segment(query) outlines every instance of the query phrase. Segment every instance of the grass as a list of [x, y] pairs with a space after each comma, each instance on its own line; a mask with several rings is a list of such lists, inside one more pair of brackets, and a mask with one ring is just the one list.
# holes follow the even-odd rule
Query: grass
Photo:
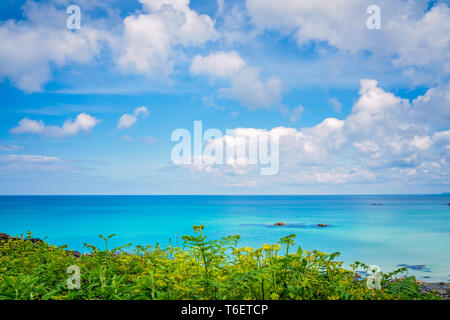
[[[63, 246], [57, 247], [43, 241], [32, 243], [30, 235], [6, 241], [0, 244], [0, 299], [75, 300], [102, 300], [191, 299], [195, 300], [246, 299], [300, 300], [309, 299], [343, 299], [347, 300], [386, 299], [437, 299], [432, 293], [421, 294], [414, 277], [404, 277], [405, 267], [389, 274], [380, 274], [380, 289], [369, 289], [366, 278], [357, 277], [357, 271], [368, 271], [369, 266], [359, 262], [352, 264], [350, 269], [343, 268], [343, 263], [337, 260], [339, 253], [326, 254], [318, 251], [303, 251], [300, 246], [293, 253], [295, 234], [281, 238], [278, 244], [264, 245], [260, 248], [238, 247], [239, 235], [231, 236], [218, 240], [209, 240], [203, 233], [204, 226], [194, 226], [194, 235], [183, 236], [183, 247], [169, 245], [164, 248], [157, 246], [136, 246], [131, 251], [131, 244], [113, 249], [108, 249], [108, 240], [113, 236], [100, 236], [105, 242], [105, 249], [100, 249], [85, 243], [90, 252], [77, 258]], [[76, 285], [76, 275], [67, 271], [72, 272], [80, 271], [80, 289], [69, 289], [71, 283]]]

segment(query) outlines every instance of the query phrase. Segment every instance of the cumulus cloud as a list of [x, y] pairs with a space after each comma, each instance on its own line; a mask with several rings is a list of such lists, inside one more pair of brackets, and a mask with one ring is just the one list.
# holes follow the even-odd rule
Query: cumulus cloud
[[[238, 101], [243, 105], [251, 109], [268, 108], [274, 106], [284, 108], [281, 103], [283, 88], [282, 81], [277, 77], [271, 77], [266, 80], [261, 79], [260, 73], [259, 69], [251, 66], [247, 66], [246, 63], [237, 52], [233, 51], [229, 52], [220, 51], [204, 57], [200, 55], [194, 57], [190, 66], [190, 70], [191, 74], [199, 75], [201, 74], [206, 75], [213, 79], [218, 78], [223, 78], [229, 80], [230, 86], [219, 89], [219, 97], [222, 98], [234, 99]], [[215, 102], [208, 96], [204, 101], [207, 106], [216, 106]], [[295, 113], [299, 116], [298, 109]]]
[[101, 41], [107, 38], [106, 34], [101, 30], [85, 25], [76, 32], [71, 32], [64, 27], [67, 16], [64, 9], [45, 4], [39, 4], [29, 0], [23, 7], [24, 20], [9, 20], [0, 23], [0, 71], [0, 79], [8, 78], [18, 88], [27, 92], [41, 91], [43, 85], [51, 79], [51, 73], [53, 66], [60, 67], [72, 63], [85, 63], [91, 61], [99, 54], [101, 47]]
[[136, 123], [139, 117], [147, 117], [149, 114], [148, 109], [144, 106], [142, 106], [135, 109], [133, 114], [125, 114], [121, 116], [118, 122], [117, 127], [117, 128], [122, 129], [130, 128], [132, 126]]
[[397, 55], [393, 60], [394, 65], [415, 69], [416, 73], [421, 68], [428, 68], [432, 70], [439, 71], [439, 74], [450, 74], [450, 58], [448, 53], [450, 50], [450, 25], [448, 22], [450, 19], [450, 8], [448, 3], [436, 3], [431, 9], [417, 18], [411, 15], [404, 15], [397, 19], [393, 19], [386, 24], [389, 31], [393, 32], [391, 43], [395, 44], [395, 52]]
[[118, 59], [118, 64], [123, 71], [149, 75], [162, 74], [167, 76], [172, 72], [174, 61], [174, 51], [176, 46], [185, 47], [198, 46], [215, 39], [219, 36], [215, 29], [213, 20], [207, 15], [200, 15], [189, 8], [189, 0], [139, 0], [143, 5], [145, 13], [136, 15], [130, 15], [124, 19], [124, 30], [123, 49]]
[[[42, 91], [44, 85], [51, 80], [51, 73], [57, 68], [76, 63], [91, 63], [106, 49], [111, 51], [111, 60], [125, 73], [135, 73], [164, 78], [171, 74], [174, 64], [183, 56], [182, 49], [199, 46], [219, 37], [219, 33], [215, 30], [214, 22], [208, 15], [200, 14], [190, 8], [188, 0], [140, 0], [143, 9], [122, 19], [104, 3], [98, 2], [81, 1], [82, 13], [82, 27], [74, 32], [65, 28], [67, 16], [66, 9], [70, 3], [66, 1], [44, 2], [27, 1], [22, 8], [24, 20], [10, 20], [0, 23], [0, 79], [9, 79], [14, 86], [27, 92]], [[100, 8], [107, 18], [93, 18]]]
[[[355, 30], [362, 30], [366, 28], [365, 19], [365, 11], [364, 4], [360, 1], [356, 0], [344, 1], [321, 1], [293, 0], [287, 0], [280, 3], [268, 0], [246, 0], [247, 10], [257, 26], [261, 28], [280, 29], [286, 32], [294, 32], [299, 44], [312, 40], [317, 40], [326, 41], [331, 45], [355, 51], [361, 46], [361, 42], [369, 41], [359, 34]], [[346, 37], [351, 34], [354, 37]], [[364, 13], [358, 15], [357, 12]]]
[[[425, 94], [411, 101], [397, 96], [381, 88], [375, 80], [363, 79], [360, 86], [359, 97], [354, 104], [350, 113], [345, 119], [328, 118], [314, 126], [300, 129], [285, 127], [277, 127], [268, 131], [252, 128], [237, 128], [233, 134], [209, 141], [209, 144], [233, 142], [235, 146], [246, 142], [245, 137], [266, 134], [279, 138], [280, 169], [279, 174], [270, 178], [270, 182], [297, 184], [311, 183], [324, 184], [349, 184], [401, 181], [417, 179], [418, 183], [430, 183], [438, 179], [446, 179], [450, 168], [450, 130], [441, 130], [442, 126], [450, 123], [436, 122], [436, 118], [441, 118], [447, 114], [450, 103], [447, 85], [428, 90]], [[258, 175], [258, 171], [248, 161], [242, 160], [233, 165], [197, 164], [196, 169], [225, 177], [238, 184], [241, 176], [261, 182], [269, 180]], [[422, 117], [424, 110], [440, 104], [441, 108], [432, 108], [437, 114], [430, 118]]]
[[85, 113], [82, 113], [77, 116], [75, 120], [67, 120], [60, 128], [59, 126], [47, 125], [41, 120], [34, 120], [27, 118], [20, 120], [18, 126], [11, 129], [10, 128], [10, 132], [14, 134], [34, 134], [43, 135], [51, 137], [62, 138], [76, 135], [80, 132], [90, 132], [94, 126], [100, 122], [99, 120]]
[[17, 134], [26, 133], [31, 133], [38, 134], [42, 133], [45, 129], [46, 127], [42, 120], [36, 121], [37, 120], [32, 120], [28, 118], [23, 118], [25, 119], [20, 120], [18, 126], [10, 130], [10, 132]]
[[[391, 93], [386, 91], [379, 87], [375, 80], [362, 80], [359, 98], [354, 105], [350, 114], [345, 121], [346, 136], [353, 142], [355, 147], [360, 151], [361, 161], [367, 166], [375, 168], [404, 167], [415, 167], [431, 159], [439, 162], [439, 147], [433, 146], [432, 135], [441, 129], [441, 124], [434, 119], [442, 119], [446, 113], [450, 102], [447, 92], [447, 101], [443, 101], [442, 97], [448, 89], [446, 86], [428, 90], [425, 94], [412, 101], [398, 97]], [[437, 113], [430, 117], [424, 117], [424, 110], [437, 104], [441, 107], [432, 109]]]
[[424, 95], [413, 100], [412, 104], [415, 111], [414, 115], [415, 117], [414, 122], [425, 123], [437, 129], [447, 129], [450, 125], [450, 81], [446, 84], [442, 84], [434, 88], [429, 89]]
[[[106, 19], [98, 18], [95, 8], [102, 7], [107, 16], [115, 11], [98, 1], [80, 1], [83, 11], [82, 29], [73, 32], [64, 28], [67, 15], [65, 11], [68, 1], [47, 2], [27, 1], [23, 8], [23, 19], [0, 22], [0, 79], [7, 79], [15, 86], [27, 92], [41, 91], [55, 69], [72, 64], [91, 63], [106, 49], [110, 50], [106, 56], [125, 73], [134, 73], [152, 76], [156, 79], [163, 79], [172, 74], [179, 62], [189, 59], [192, 49], [203, 48], [207, 42], [222, 39], [232, 44], [238, 38], [245, 39], [240, 42], [248, 45], [248, 37], [254, 30], [246, 24], [248, 20], [247, 12], [256, 26], [261, 29], [276, 29], [294, 36], [300, 46], [312, 41], [321, 42], [349, 53], [370, 53], [364, 61], [373, 59], [401, 69], [405, 75], [419, 82], [429, 81], [437, 83], [450, 73], [450, 26], [447, 22], [450, 17], [450, 8], [446, 2], [433, 2], [429, 9], [427, 1], [399, 1], [381, 0], [376, 4], [381, 7], [382, 25], [381, 30], [369, 30], [366, 26], [366, 9], [372, 2], [368, 0], [339, 0], [331, 1], [285, 0], [280, 3], [267, 0], [246, 0], [246, 11], [236, 6], [224, 6], [224, 1], [218, 1], [218, 10], [216, 18], [222, 22], [217, 31], [214, 19], [192, 9], [189, 0], [140, 0], [142, 7], [123, 19], [116, 15], [113, 23], [105, 23]], [[194, 74], [203, 74], [213, 77], [229, 77], [246, 69], [240, 56], [235, 51], [221, 51], [207, 56], [195, 54], [190, 70]], [[278, 84], [266, 85], [273, 96]], [[241, 96], [235, 89], [232, 95]]]
[[253, 67], [245, 67], [234, 75], [231, 79], [231, 87], [227, 88], [222, 88], [219, 93], [224, 97], [236, 99], [246, 106], [251, 109], [265, 108], [273, 106], [281, 106], [282, 90], [282, 81], [276, 77], [271, 77], [265, 81], [261, 79], [258, 69]]
[[320, 0], [315, 1], [303, 0], [288, 0], [280, 2], [276, 2], [269, 0], [246, 0], [246, 7], [256, 26], [262, 29], [275, 29], [288, 34], [293, 34], [300, 46], [312, 41], [322, 42], [346, 52], [354, 53], [369, 51], [381, 61], [390, 60], [395, 66], [403, 68], [404, 72], [414, 77], [423, 72], [427, 71], [429, 75], [434, 75], [434, 81], [439, 80], [441, 76], [450, 74], [450, 57], [448, 53], [450, 49], [450, 9], [447, 3], [441, 2], [433, 3], [432, 9], [427, 10], [428, 1], [411, 1], [405, 0], [399, 1], [381, 0], [376, 3], [381, 8], [381, 29], [369, 30], [366, 25], [367, 16], [366, 9], [374, 2], [355, 0], [338, 0], [334, 1]]
[[233, 51], [229, 52], [220, 51], [204, 57], [200, 55], [195, 56], [192, 61], [190, 68], [190, 72], [196, 75], [200, 74], [207, 75], [213, 77], [220, 77], [225, 78], [229, 77], [241, 69], [245, 66], [245, 62], [240, 56], [237, 52]]

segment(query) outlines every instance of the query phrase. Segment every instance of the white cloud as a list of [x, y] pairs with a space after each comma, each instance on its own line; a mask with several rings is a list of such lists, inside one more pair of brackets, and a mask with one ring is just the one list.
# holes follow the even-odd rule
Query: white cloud
[[[328, 118], [314, 126], [300, 129], [285, 127], [277, 127], [267, 131], [271, 135], [278, 135], [280, 143], [280, 167], [279, 174], [269, 178], [260, 176], [254, 165], [250, 165], [245, 159], [234, 165], [197, 165], [198, 170], [221, 176], [229, 183], [240, 183], [243, 179], [255, 181], [259, 184], [348, 184], [411, 183], [420, 184], [433, 183], [437, 180], [446, 179], [450, 170], [450, 130], [440, 130], [443, 124], [436, 121], [449, 111], [442, 105], [443, 97], [448, 97], [450, 92], [447, 84], [428, 90], [424, 95], [412, 100], [403, 99], [379, 87], [377, 81], [369, 79], [362, 79], [359, 97], [353, 106], [350, 114], [344, 119]], [[264, 130], [252, 128], [237, 128], [233, 136], [227, 135], [209, 143], [231, 142], [237, 144], [244, 143], [243, 137], [262, 134]], [[441, 106], [432, 109], [435, 114], [431, 117], [422, 117], [424, 110], [437, 105]]]
[[428, 136], [419, 136], [415, 135], [413, 139], [409, 141], [409, 144], [421, 150], [426, 150], [430, 148], [433, 143], [432, 139]]
[[436, 132], [433, 136], [433, 141], [436, 141], [437, 143], [441, 143], [445, 145], [450, 145], [450, 130], [445, 130], [447, 131]]
[[381, 30], [369, 30], [366, 25], [366, 21], [369, 16], [366, 12], [367, 6], [375, 4], [371, 1], [349, 0], [337, 0], [333, 1], [323, 0], [310, 1], [306, 0], [287, 0], [280, 2], [268, 0], [247, 0], [246, 5], [249, 13], [257, 27], [262, 28], [276, 29], [282, 32], [294, 35], [300, 46], [312, 41], [324, 42], [338, 49], [353, 53], [364, 51], [369, 51], [381, 62], [389, 59], [394, 65], [403, 69], [406, 75], [416, 78], [422, 73], [432, 76], [433, 82], [440, 81], [441, 76], [450, 74], [450, 57], [448, 53], [450, 49], [450, 9], [447, 3], [442, 2], [434, 3], [431, 9], [427, 11], [428, 1], [414, 1], [404, 0], [400, 1], [380, 0], [376, 3], [381, 8]]
[[375, 80], [361, 80], [360, 96], [354, 105], [351, 113], [345, 121], [345, 134], [360, 153], [360, 159], [366, 166], [376, 168], [402, 167], [406, 166], [415, 167], [428, 160], [433, 159], [439, 161], [439, 146], [433, 147], [432, 134], [441, 128], [435, 120], [437, 118], [441, 119], [447, 111], [443, 104], [433, 110], [435, 114], [431, 117], [424, 117], [424, 108], [442, 103], [443, 91], [448, 90], [446, 85], [430, 90], [423, 96], [419, 97], [411, 102], [386, 91], [379, 87]]
[[405, 114], [409, 113], [409, 103], [407, 100], [397, 97], [393, 94], [385, 91], [377, 86], [378, 85], [377, 81], [368, 79], [362, 79], [359, 93], [361, 95], [353, 107], [353, 108], [347, 122], [348, 129], [352, 132], [358, 133], [373, 134], [374, 125], [379, 125], [383, 127], [389, 124], [390, 120], [386, 117], [389, 115], [394, 119], [398, 119], [401, 113]]
[[118, 122], [117, 127], [117, 128], [122, 129], [130, 128], [132, 126], [136, 123], [139, 117], [146, 117], [150, 114], [145, 106], [142, 106], [135, 109], [133, 114], [125, 114], [121, 116]]
[[156, 138], [151, 136], [147, 136], [147, 137], [142, 138], [143, 141], [147, 143], [154, 143], [158, 140]]
[[124, 41], [120, 46], [120, 56], [117, 61], [122, 70], [149, 75], [163, 75], [168, 76], [172, 71], [176, 55], [174, 51], [176, 46], [186, 47], [202, 45], [208, 41], [218, 38], [218, 34], [214, 27], [214, 23], [208, 15], [200, 15], [189, 8], [189, 0], [140, 0], [146, 13], [137, 15], [130, 15], [124, 19]]
[[245, 62], [240, 56], [237, 52], [233, 51], [228, 52], [220, 51], [204, 57], [200, 55], [195, 56], [192, 61], [190, 68], [190, 72], [195, 75], [202, 74], [207, 75], [213, 77], [220, 77], [225, 78], [229, 77], [241, 69], [245, 66]]
[[137, 121], [137, 117], [133, 115], [127, 114], [123, 114], [119, 120], [117, 127], [120, 129], [124, 128], [128, 128], [132, 126]]
[[329, 99], [329, 102], [333, 107], [334, 112], [338, 113], [341, 112], [342, 108], [342, 104], [338, 99], [333, 97]]
[[291, 112], [290, 119], [289, 117], [290, 122], [295, 122], [299, 120], [300, 118], [300, 117], [304, 111], [304, 107], [301, 105], [297, 106], [299, 107], [294, 108]]
[[87, 132], [91, 131], [91, 130], [96, 124], [100, 122], [99, 120], [85, 113], [80, 113], [76, 118], [74, 122], [69, 120], [64, 123], [61, 130], [57, 129], [56, 132], [62, 136], [70, 136], [75, 135], [82, 131]]
[[246, 67], [241, 70], [231, 77], [231, 87], [227, 88], [223, 88], [220, 90], [220, 94], [225, 97], [236, 99], [246, 106], [251, 109], [265, 108], [273, 106], [281, 106], [282, 90], [282, 83], [280, 79], [275, 77], [272, 77], [264, 81], [260, 79], [259, 70], [253, 67]]
[[415, 111], [415, 122], [423, 123], [427, 123], [434, 128], [439, 129], [445, 129], [450, 127], [450, 82], [447, 83], [428, 90], [423, 96], [420, 96], [412, 101], [412, 106]]
[[437, 71], [441, 74], [450, 74], [450, 59], [449, 55], [450, 47], [450, 25], [448, 22], [450, 19], [450, 7], [444, 3], [436, 3], [432, 8], [418, 19], [409, 15], [404, 15], [390, 21], [386, 27], [393, 33], [391, 43], [395, 45], [395, 50], [398, 55], [393, 61], [395, 65], [406, 67], [421, 68], [429, 68]]
[[225, 5], [225, 0], [217, 0], [217, 7], [218, 5], [217, 14], [219, 15], [223, 14], [224, 9]]
[[367, 41], [360, 35], [361, 29], [366, 28], [365, 19], [365, 8], [363, 3], [357, 0], [337, 1], [328, 1], [320, 0], [316, 1], [300, 0], [288, 0], [281, 2], [276, 2], [268, 0], [246, 0], [247, 10], [257, 26], [261, 28], [281, 29], [286, 32], [295, 32], [299, 45], [311, 40], [317, 40], [326, 41], [331, 45], [353, 51], [359, 50], [361, 43]]
[[341, 184], [345, 183], [354, 182], [360, 183], [365, 181], [370, 182], [371, 180], [375, 180], [376, 176], [371, 172], [367, 170], [357, 168], [351, 170], [344, 168], [339, 168], [335, 171], [329, 172], [318, 172], [314, 173], [314, 180], [319, 183], [326, 184]]
[[[233, 51], [229, 52], [220, 51], [205, 57], [198, 55], [193, 58], [190, 68], [190, 72], [197, 75], [201, 74], [206, 75], [213, 79], [218, 78], [223, 78], [230, 81], [230, 87], [221, 88], [219, 91], [219, 98], [228, 98], [237, 100], [243, 105], [251, 109], [267, 108], [275, 106], [283, 110], [284, 108], [281, 102], [283, 89], [281, 80], [276, 77], [271, 77], [265, 81], [261, 79], [259, 69], [251, 66], [247, 66], [246, 63], [237, 52]], [[203, 99], [206, 105], [217, 107], [213, 99], [209, 97], [204, 97]], [[298, 118], [301, 113], [299, 107], [293, 111], [292, 117]]]
[[0, 151], [15, 151], [20, 149], [20, 147], [16, 145], [6, 144], [4, 144], [0, 143]]
[[26, 133], [35, 134], [40, 134], [45, 135], [50, 137], [63, 138], [68, 136], [72, 136], [76, 135], [80, 132], [90, 132], [94, 126], [100, 122], [99, 120], [85, 113], [80, 113], [74, 121], [68, 120], [60, 127], [57, 126], [47, 125], [41, 120], [34, 120], [27, 118], [25, 118], [19, 121], [19, 125], [17, 127], [10, 129], [10, 132], [14, 134], [22, 134]]
[[[51, 177], [57, 177], [64, 178], [66, 184], [68, 178], [79, 179], [85, 172], [86, 168], [81, 167], [78, 160], [76, 164], [69, 160], [54, 156], [27, 154], [9, 154], [7, 155], [0, 155], [0, 175], [2, 178], [17, 179], [21, 177], [28, 179], [32, 177], [43, 180], [42, 179], [43, 174], [47, 180]], [[39, 184], [38, 190], [43, 191], [40, 189], [42, 184]]]
[[37, 121], [27, 118], [23, 118], [25, 119], [20, 120], [18, 126], [10, 130], [11, 132], [16, 134], [25, 133], [31, 133], [38, 134], [42, 133], [45, 129], [45, 125], [42, 120]]
[[139, 106], [141, 107], [137, 107], [134, 111], [134, 114], [137, 116], [143, 116], [145, 117], [149, 115], [148, 109], [144, 106]]
[[362, 153], [374, 153], [379, 151], [380, 149], [380, 147], [373, 141], [369, 140], [365, 140], [363, 141], [359, 141], [354, 143], [353, 146], [354, 146]]
[[16, 161], [29, 162], [34, 162], [32, 163], [39, 162], [58, 162], [61, 160], [57, 157], [53, 157], [37, 155], [23, 155], [11, 154], [6, 156], [8, 160]]
[[[99, 56], [103, 49], [111, 50], [113, 62], [124, 72], [149, 75], [159, 79], [170, 75], [176, 62], [184, 58], [183, 50], [192, 47], [201, 46], [208, 41], [218, 39], [220, 35], [215, 29], [214, 22], [208, 15], [200, 14], [190, 9], [188, 0], [141, 0], [142, 10], [123, 19], [105, 3], [84, 1], [80, 3], [82, 10], [82, 26], [80, 30], [72, 31], [66, 29], [67, 9], [68, 1], [44, 3], [29, 1], [22, 7], [24, 19], [0, 22], [0, 80], [9, 79], [13, 85], [27, 92], [42, 91], [44, 85], [51, 80], [51, 75], [54, 69], [76, 63], [91, 63]], [[104, 11], [106, 18], [93, 17], [97, 14], [96, 7]]]
[[72, 63], [85, 63], [93, 60], [100, 51], [101, 47], [100, 42], [106, 38], [106, 34], [100, 30], [84, 25], [82, 29], [76, 32], [71, 32], [65, 28], [65, 20], [67, 16], [64, 10], [58, 10], [51, 5], [40, 4], [30, 1], [23, 6], [25, 20], [8, 20], [0, 23], [0, 79], [7, 78], [17, 87], [26, 92], [41, 91], [43, 85], [51, 79], [52, 66], [60, 67]]

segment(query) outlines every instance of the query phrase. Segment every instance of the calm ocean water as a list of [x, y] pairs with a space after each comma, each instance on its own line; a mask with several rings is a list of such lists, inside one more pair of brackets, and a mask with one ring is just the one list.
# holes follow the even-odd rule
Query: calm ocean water
[[[111, 242], [111, 246], [117, 246], [131, 242], [135, 244], [167, 244], [170, 240], [181, 243], [181, 235], [192, 234], [192, 225], [203, 224], [210, 239], [235, 234], [241, 235], [240, 245], [257, 246], [266, 243], [274, 243], [287, 234], [293, 233], [297, 234], [296, 243], [308, 250], [316, 249], [329, 253], [337, 251], [342, 253], [341, 258], [347, 265], [356, 260], [379, 266], [385, 272], [390, 271], [402, 264], [411, 266], [426, 265], [421, 269], [411, 267], [410, 273], [425, 281], [450, 281], [450, 206], [444, 206], [450, 199], [448, 195], [372, 195], [368, 196], [26, 196], [0, 196], [0, 232], [17, 235], [32, 231], [35, 237], [46, 237], [50, 243], [58, 245], [67, 244], [71, 250], [85, 251], [84, 242], [103, 247], [98, 235], [116, 233], [116, 237]], [[285, 221], [288, 226], [276, 227], [270, 226], [277, 221]], [[318, 223], [329, 224], [326, 228], [316, 227]], [[379, 202], [383, 206], [371, 206]]]

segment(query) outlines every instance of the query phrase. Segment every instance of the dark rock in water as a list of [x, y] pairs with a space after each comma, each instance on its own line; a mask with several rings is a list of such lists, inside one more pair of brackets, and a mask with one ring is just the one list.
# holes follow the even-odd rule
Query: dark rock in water
[[274, 224], [262, 224], [264, 223], [258, 224], [240, 224], [241, 226], [250, 227], [262, 227], [269, 228], [280, 227], [280, 226], [288, 228], [296, 228], [300, 229], [309, 228], [317, 229], [319, 227], [330, 227], [329, 225], [325, 224], [312, 224], [292, 223], [278, 222]]
[[356, 271], [357, 274], [361, 277], [366, 277], [367, 276], [367, 272], [365, 271], [359, 270], [361, 271]]
[[426, 265], [413, 265], [401, 264], [396, 265], [399, 267], [405, 267], [412, 270], [427, 272], [431, 272], [432, 271], [428, 269]]
[[382, 206], [382, 204], [380, 203], [373, 203], [370, 205], [375, 206]]
[[280, 222], [280, 224], [257, 224], [240, 224], [241, 226], [250, 227], [259, 227], [272, 228], [280, 226], [292, 228], [303, 228], [316, 227], [316, 225], [297, 224], [296, 223], [290, 224]]
[[445, 205], [450, 206], [450, 202], [449, 203], [445, 203], [442, 205]]

